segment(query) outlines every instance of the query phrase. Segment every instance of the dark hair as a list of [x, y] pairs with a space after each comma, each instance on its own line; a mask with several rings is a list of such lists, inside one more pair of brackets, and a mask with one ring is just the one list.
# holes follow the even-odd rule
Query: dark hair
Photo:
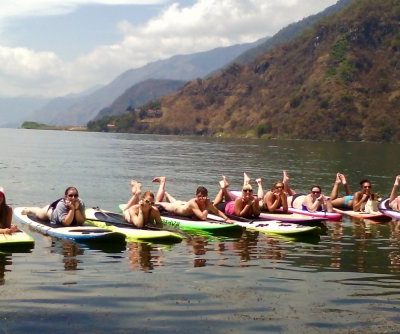
[[3, 200], [0, 206], [0, 226], [4, 228], [8, 228], [6, 226], [6, 222], [8, 206], [6, 202], [6, 198], [4, 192], [3, 194]]
[[277, 181], [273, 183], [272, 188], [271, 190], [275, 189], [278, 184], [282, 184], [283, 188], [285, 186], [283, 182], [281, 181]]
[[364, 183], [369, 183], [371, 186], [371, 181], [368, 179], [362, 179], [359, 184], [360, 184], [361, 187]]
[[199, 186], [196, 190], [196, 195], [200, 194], [200, 193], [205, 195], [208, 196], [208, 192], [207, 188], [206, 188], [203, 186]]
[[65, 190], [65, 195], [67, 195], [70, 190], [75, 190], [79, 195], [79, 193], [76, 187], [71, 186], [69, 187]]
[[318, 188], [320, 192], [322, 191], [321, 186], [317, 185], [313, 185], [310, 189], [311, 192], [313, 188]]
[[142, 196], [142, 199], [146, 197], [147, 196], [149, 196], [154, 199], [155, 198], [154, 194], [150, 191], [146, 191]]

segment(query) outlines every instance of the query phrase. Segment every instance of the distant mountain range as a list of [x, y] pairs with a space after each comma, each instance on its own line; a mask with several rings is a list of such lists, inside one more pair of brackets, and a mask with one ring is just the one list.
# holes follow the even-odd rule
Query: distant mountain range
[[[247, 44], [246, 49], [237, 56], [232, 58], [224, 56], [225, 48], [219, 50], [219, 54], [211, 53], [205, 53], [186, 56], [174, 57], [170, 59], [175, 61], [173, 67], [178, 69], [182, 67], [186, 68], [188, 65], [188, 60], [192, 67], [195, 66], [199, 66], [206, 63], [206, 61], [210, 61], [210, 56], [214, 57], [218, 57], [218, 66], [213, 71], [209, 68], [204, 69], [203, 73], [207, 73], [207, 75], [212, 75], [219, 72], [225, 67], [232, 63], [244, 64], [252, 61], [259, 55], [264, 53], [273, 47], [288, 41], [298, 36], [318, 20], [331, 14], [339, 10], [352, 0], [340, 0], [334, 5], [317, 14], [306, 18], [296, 23], [294, 23], [279, 31], [277, 34], [270, 38], [265, 38], [260, 40], [253, 44]], [[157, 78], [161, 72], [168, 78], [164, 63], [156, 63], [160, 66], [151, 70], [147, 69], [145, 70], [149, 73], [153, 73], [152, 77]], [[108, 113], [110, 109], [106, 108], [94, 119], [98, 119], [102, 116], [110, 116], [114, 115], [112, 112]], [[185, 80], [197, 78], [203, 78], [206, 74], [194, 76]], [[197, 59], [201, 59], [201, 61], [194, 61]], [[147, 102], [142, 99], [143, 104]], [[100, 122], [104, 125], [107, 122]], [[167, 71], [171, 70], [169, 67]], [[125, 109], [127, 111], [127, 105]]]
[[128, 70], [120, 75], [108, 85], [104, 86], [88, 95], [77, 98], [73, 97], [63, 97], [52, 100], [46, 105], [33, 113], [30, 117], [31, 121], [43, 122], [53, 125], [86, 125], [86, 123], [96, 117], [99, 111], [111, 105], [115, 99], [121, 95], [132, 86], [138, 83], [149, 79], [190, 80], [199, 77], [203, 77], [213, 71], [224, 66], [240, 54], [264, 41], [264, 38], [256, 42], [214, 49], [209, 51], [186, 55], [177, 55], [165, 60], [162, 60], [150, 63], [140, 68]]
[[[124, 131], [152, 133], [213, 135], [339, 140], [400, 141], [400, 5], [398, 0], [354, 0], [340, 11], [319, 21], [297, 38], [260, 55], [248, 64], [232, 64], [213, 76], [188, 82], [178, 93], [163, 98], [159, 101], [160, 111], [158, 118], [149, 120], [132, 111], [121, 120], [117, 118], [113, 119], [114, 124], [119, 124]], [[106, 131], [111, 129], [98, 128], [94, 123], [91, 129]], [[116, 125], [111, 131], [120, 131]]]
[[32, 97], [27, 97], [22, 96], [18, 97], [0, 97], [0, 127], [5, 127], [14, 128], [19, 126], [32, 112], [32, 110], [43, 107], [46, 103], [50, 102], [48, 98]]
[[134, 85], [128, 89], [120, 96], [108, 107], [101, 110], [94, 120], [99, 119], [105, 116], [115, 116], [122, 115], [135, 108], [145, 104], [150, 101], [155, 100], [161, 97], [178, 91], [187, 82], [185, 81], [161, 79], [158, 80], [154, 79], [150, 79]]

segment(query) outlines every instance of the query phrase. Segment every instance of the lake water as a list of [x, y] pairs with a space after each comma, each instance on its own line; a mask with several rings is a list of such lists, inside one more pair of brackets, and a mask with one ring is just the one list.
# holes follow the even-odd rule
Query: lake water
[[[318, 240], [291, 240], [246, 231], [238, 238], [209, 238], [193, 236], [176, 245], [151, 245], [132, 243], [118, 250], [93, 249], [70, 242], [55, 240], [30, 231], [36, 243], [32, 253], [4, 254], [0, 256], [0, 298], [1, 308], [0, 333], [311, 333], [398, 333], [400, 329], [400, 226], [395, 222], [380, 224], [352, 221], [344, 217], [343, 222], [329, 223], [327, 233]], [[289, 171], [293, 188], [305, 192], [313, 183], [320, 184], [325, 192], [329, 193], [337, 170], [347, 175], [353, 190], [357, 189], [358, 181], [365, 177], [372, 178], [375, 190], [385, 196], [389, 194], [395, 175], [400, 173], [399, 145], [362, 143], [336, 143], [301, 141], [274, 141], [160, 136], [0, 129], [0, 184], [6, 189], [7, 201], [13, 206], [44, 205], [61, 196], [68, 185], [76, 185], [87, 206], [98, 206], [115, 211], [118, 203], [126, 202], [130, 194], [129, 179], [141, 180], [144, 189], [158, 190], [150, 180], [157, 175], [167, 175], [169, 192], [180, 199], [190, 199], [198, 185], [205, 185], [213, 197], [222, 173], [228, 177], [233, 187], [240, 187], [244, 171], [254, 178], [262, 176], [266, 188], [281, 177], [283, 168]]]

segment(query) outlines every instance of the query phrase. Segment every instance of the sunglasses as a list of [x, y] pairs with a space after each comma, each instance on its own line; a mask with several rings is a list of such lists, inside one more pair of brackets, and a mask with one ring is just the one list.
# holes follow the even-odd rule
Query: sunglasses
[[153, 201], [146, 199], [143, 201], [147, 204], [154, 205], [154, 201]]
[[208, 196], [201, 195], [197, 195], [195, 196], [199, 199], [203, 199], [204, 200], [208, 199]]
[[68, 194], [67, 196], [71, 198], [74, 197], [74, 198], [78, 198], [80, 196], [77, 194]]
[[243, 192], [247, 193], [251, 193], [254, 191], [250, 189], [245, 189], [247, 190], [243, 190]]
[[285, 187], [281, 186], [275, 186], [275, 189], [283, 189]]
[[312, 191], [313, 194], [320, 194], [322, 192], [318, 191]]

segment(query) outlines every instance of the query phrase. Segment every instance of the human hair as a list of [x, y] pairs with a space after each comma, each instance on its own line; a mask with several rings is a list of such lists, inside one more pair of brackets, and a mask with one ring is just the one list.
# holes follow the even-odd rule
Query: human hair
[[359, 186], [363, 186], [364, 183], [368, 183], [371, 184], [371, 181], [369, 179], [365, 178], [366, 179], [362, 179], [359, 184], [361, 185]]
[[318, 188], [320, 192], [322, 191], [321, 186], [317, 185], [313, 185], [310, 189], [311, 192], [313, 188]]
[[273, 183], [271, 190], [272, 190], [276, 189], [277, 185], [280, 185], [281, 184], [284, 189], [284, 183], [281, 181], [277, 181]]
[[0, 206], [0, 225], [2, 228], [6, 228], [6, 222], [7, 216], [8, 206], [6, 202], [6, 198], [4, 193], [2, 191], [3, 199], [3, 200]]
[[247, 190], [251, 190], [252, 191], [253, 190], [251, 185], [250, 184], [246, 184], [242, 187], [242, 191]]
[[203, 186], [199, 186], [196, 190], [196, 195], [201, 194], [206, 195], [204, 196], [208, 196], [208, 192], [207, 188], [206, 188]]
[[154, 201], [155, 196], [154, 195], [151, 191], [147, 191], [142, 195], [142, 199], [143, 199], [147, 196], [150, 196]]
[[69, 187], [65, 190], [65, 195], [67, 195], [70, 190], [75, 190], [79, 195], [79, 193], [76, 187], [71, 186]]

